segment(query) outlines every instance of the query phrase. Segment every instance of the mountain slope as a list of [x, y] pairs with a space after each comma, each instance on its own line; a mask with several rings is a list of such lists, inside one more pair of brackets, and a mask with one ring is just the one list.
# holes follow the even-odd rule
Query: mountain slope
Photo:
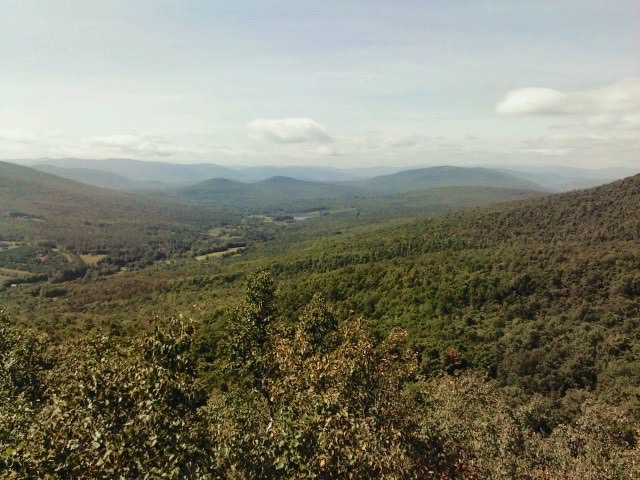
[[509, 204], [361, 232], [345, 233], [304, 249], [291, 249], [270, 267], [288, 285], [281, 287], [291, 304], [299, 305], [315, 291], [321, 291], [347, 309], [365, 313], [379, 330], [386, 331], [398, 326], [408, 329], [416, 350], [420, 351], [424, 373], [437, 372], [447, 365], [448, 352], [455, 351], [457, 368], [480, 368], [505, 388], [511, 398], [528, 398], [539, 393], [548, 422], [567, 421], [585, 401], [597, 399], [622, 407], [640, 419], [640, 334], [640, 189], [640, 175], [600, 187]]
[[[494, 214], [488, 217], [482, 217], [476, 220], [476, 228], [481, 229], [486, 235], [492, 234], [499, 237], [537, 239], [541, 241], [552, 238], [556, 241], [575, 241], [594, 242], [617, 241], [635, 241], [640, 239], [640, 215], [636, 215], [640, 208], [640, 174], [587, 190], [574, 191], [551, 196]], [[495, 225], [500, 225], [501, 229], [490, 231]]]

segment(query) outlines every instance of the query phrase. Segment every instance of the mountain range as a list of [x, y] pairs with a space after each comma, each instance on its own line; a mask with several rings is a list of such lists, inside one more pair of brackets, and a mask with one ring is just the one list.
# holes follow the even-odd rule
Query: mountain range
[[[291, 212], [301, 212], [323, 208], [355, 207], [355, 199], [371, 199], [383, 196], [399, 195], [447, 187], [490, 187], [515, 191], [542, 192], [544, 188], [533, 182], [521, 179], [507, 173], [483, 168], [468, 168], [443, 166], [405, 171], [358, 181], [334, 183], [306, 181], [284, 176], [277, 176], [252, 183], [247, 183], [226, 179], [214, 178], [189, 186], [151, 191], [147, 193], [161, 197], [174, 196], [180, 200], [206, 206], [230, 208], [246, 208], [264, 213], [275, 210]], [[350, 199], [352, 203], [345, 205], [344, 201]]]
[[[94, 160], [74, 158], [64, 158], [54, 159], [42, 158], [35, 159], [7, 160], [10, 162], [30, 166], [45, 172], [93, 185], [123, 190], [192, 185], [213, 178], [220, 178], [248, 183], [258, 182], [276, 176], [287, 177], [310, 182], [343, 183], [354, 183], [395, 174], [404, 171], [426, 170], [424, 166], [411, 168], [389, 167], [342, 168], [319, 166], [222, 166], [209, 163], [187, 164], [142, 161], [120, 158]], [[479, 178], [491, 170], [494, 176], [499, 172], [519, 178], [521, 182], [529, 182], [529, 189], [535, 184], [537, 189], [556, 192], [588, 188], [640, 173], [640, 169], [624, 168], [589, 169], [559, 166], [548, 167], [514, 166], [503, 167], [487, 166], [474, 172], [476, 177], [470, 184], [482, 184], [483, 180]], [[378, 183], [386, 186], [387, 179], [380, 179]]]
[[[285, 176], [307, 181], [326, 182], [342, 182], [355, 181], [398, 172], [401, 168], [393, 167], [372, 167], [341, 169], [333, 167], [311, 166], [280, 166], [228, 167], [208, 163], [188, 164], [153, 162], [119, 158], [92, 160], [76, 158], [65, 158], [51, 159], [10, 160], [7, 161], [28, 166], [50, 173], [99, 186], [121, 189], [140, 188], [156, 188], [164, 186], [178, 186], [192, 184], [211, 178], [222, 178], [244, 182], [256, 182], [275, 176]], [[87, 174], [87, 170], [98, 172], [91, 176]], [[111, 175], [118, 175], [123, 178], [117, 179]]]

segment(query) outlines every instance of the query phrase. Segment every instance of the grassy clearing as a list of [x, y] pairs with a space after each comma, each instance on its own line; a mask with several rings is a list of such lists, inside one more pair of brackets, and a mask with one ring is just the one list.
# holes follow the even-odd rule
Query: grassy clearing
[[79, 255], [82, 260], [87, 266], [91, 266], [95, 265], [101, 260], [107, 256], [105, 255], [80, 254], [82, 255]]
[[246, 248], [244, 247], [233, 247], [235, 248], [230, 248], [223, 251], [206, 254], [195, 257], [198, 261], [206, 260], [212, 258], [220, 258], [227, 255], [231, 255], [239, 253]]
[[230, 240], [239, 238], [243, 235], [234, 228], [224, 227], [213, 227], [207, 231], [208, 236], [212, 238], [216, 238], [220, 240]]
[[28, 276], [32, 274], [29, 272], [4, 268], [0, 268], [0, 276], [3, 276], [9, 278], [18, 278]]
[[22, 244], [21, 242], [9, 241], [0, 241], [0, 251], [5, 250], [9, 250], [17, 248], [21, 246]]

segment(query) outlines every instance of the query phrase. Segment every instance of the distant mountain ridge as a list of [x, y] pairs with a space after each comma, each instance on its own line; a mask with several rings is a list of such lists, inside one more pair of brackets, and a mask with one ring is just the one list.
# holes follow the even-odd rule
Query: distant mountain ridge
[[238, 207], [262, 210], [277, 209], [296, 211], [322, 206], [321, 200], [331, 201], [361, 198], [372, 198], [397, 195], [449, 187], [488, 187], [523, 192], [544, 191], [541, 186], [505, 173], [481, 168], [446, 167], [430, 167], [428, 168], [406, 171], [362, 181], [334, 183], [305, 181], [283, 176], [275, 176], [258, 182], [246, 183], [217, 178], [206, 180], [197, 184], [178, 188], [168, 189], [164, 192], [197, 204], [221, 207]]
[[318, 182], [310, 182], [282, 176], [275, 176], [258, 182], [248, 183], [225, 179], [213, 178], [197, 184], [170, 190], [169, 191], [182, 199], [200, 204], [230, 207], [241, 207], [270, 209], [275, 208], [294, 209], [297, 201], [342, 198], [354, 196], [354, 190], [349, 186]]
[[[413, 184], [422, 182], [418, 188], [430, 188], [434, 186], [497, 186], [509, 188], [524, 188], [557, 192], [588, 188], [617, 180], [640, 172], [640, 169], [624, 168], [589, 169], [559, 166], [550, 167], [522, 166], [490, 166], [468, 167], [440, 166], [406, 168], [400, 167], [376, 167], [342, 168], [323, 166], [223, 166], [210, 163], [184, 164], [144, 161], [121, 158], [95, 160], [75, 158], [64, 158], [54, 159], [45, 158], [8, 161], [29, 166], [63, 177], [89, 184], [123, 190], [134, 190], [176, 187], [191, 185], [213, 178], [220, 178], [247, 183], [254, 183], [276, 176], [288, 177], [303, 181], [339, 184], [348, 184], [371, 191], [395, 193], [415, 190]], [[509, 175], [508, 179], [500, 175]]]
[[534, 182], [522, 179], [513, 175], [495, 170], [479, 167], [467, 167], [439, 166], [402, 171], [391, 175], [380, 176], [361, 182], [356, 186], [367, 191], [372, 191], [385, 194], [403, 193], [430, 188], [457, 186], [495, 187], [506, 188], [536, 190], [546, 190], [543, 186]]
[[46, 165], [35, 165], [33, 168], [42, 172], [47, 173], [71, 180], [90, 185], [106, 188], [122, 190], [134, 188], [137, 184], [121, 175], [111, 172], [86, 168], [79, 168], [69, 167], [67, 168], [44, 164]]
[[[250, 166], [228, 167], [210, 163], [184, 164], [153, 162], [119, 158], [91, 160], [76, 158], [49, 159], [45, 158], [34, 160], [7, 160], [12, 163], [17, 163], [53, 173], [53, 169], [57, 169], [57, 175], [75, 180], [92, 179], [89, 183], [101, 186], [115, 185], [109, 188], [125, 189], [150, 188], [168, 186], [180, 186], [194, 184], [210, 178], [222, 178], [244, 182], [257, 182], [275, 176], [291, 177], [300, 180], [330, 183], [356, 181], [373, 177], [378, 175], [394, 173], [402, 169], [397, 167], [371, 167], [342, 169], [334, 167], [314, 166]], [[117, 182], [105, 177], [107, 173], [119, 175], [126, 179], [129, 183]], [[100, 177], [91, 177], [84, 170], [92, 170], [102, 172]]]
[[117, 158], [94, 160], [88, 160], [73, 158], [61, 158], [63, 159], [45, 160], [39, 165], [51, 165], [55, 167], [70, 169], [92, 169], [119, 175], [131, 181], [144, 184], [159, 183], [170, 185], [196, 183], [204, 179], [217, 177], [226, 178], [234, 176], [234, 169], [208, 163], [190, 164], [179, 164], [159, 162], [152, 162], [129, 159]]

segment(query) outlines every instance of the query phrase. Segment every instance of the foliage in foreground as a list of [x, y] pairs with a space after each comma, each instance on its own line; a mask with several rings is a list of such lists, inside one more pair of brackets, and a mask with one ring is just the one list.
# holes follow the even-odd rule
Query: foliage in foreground
[[317, 296], [293, 325], [283, 321], [274, 307], [274, 285], [265, 273], [250, 279], [246, 304], [232, 315], [224, 369], [225, 389], [206, 389], [198, 359], [194, 355], [194, 323], [180, 319], [160, 322], [151, 333], [126, 343], [100, 337], [54, 345], [47, 337], [12, 326], [4, 316], [0, 322], [0, 470], [5, 478], [381, 478], [610, 479], [639, 478], [640, 468], [637, 433], [630, 422], [616, 410], [601, 404], [585, 404], [576, 423], [560, 426], [544, 437], [536, 428], [543, 411], [536, 398], [517, 411], [506, 406], [498, 397], [494, 384], [472, 373], [421, 379], [417, 374], [417, 358], [405, 345], [403, 332], [395, 331], [382, 341], [375, 341], [362, 317], [341, 318]]

